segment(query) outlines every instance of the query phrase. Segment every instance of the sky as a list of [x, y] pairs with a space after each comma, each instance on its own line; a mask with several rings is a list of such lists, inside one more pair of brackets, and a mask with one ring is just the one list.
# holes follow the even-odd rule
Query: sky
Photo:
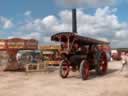
[[0, 38], [3, 39], [18, 37], [21, 38], [33, 38], [38, 40], [40, 45], [41, 44], [49, 44], [53, 43], [50, 39], [51, 35], [52, 35], [59, 32], [71, 32], [72, 26], [71, 9], [73, 8], [77, 8], [77, 10], [78, 34], [94, 38], [101, 40], [109, 41], [112, 47], [116, 48], [117, 47], [128, 47], [128, 13], [127, 11], [128, 7], [128, 0], [0, 0]]

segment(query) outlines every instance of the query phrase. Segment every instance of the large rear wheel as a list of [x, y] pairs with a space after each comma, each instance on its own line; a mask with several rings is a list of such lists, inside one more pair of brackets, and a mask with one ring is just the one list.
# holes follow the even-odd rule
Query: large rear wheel
[[87, 61], [86, 60], [82, 60], [81, 64], [80, 65], [80, 75], [82, 80], [87, 80], [89, 76], [89, 65]]
[[68, 74], [69, 76], [70, 67], [69, 62], [66, 60], [62, 60], [61, 65], [60, 63], [59, 73], [62, 78], [67, 78]]

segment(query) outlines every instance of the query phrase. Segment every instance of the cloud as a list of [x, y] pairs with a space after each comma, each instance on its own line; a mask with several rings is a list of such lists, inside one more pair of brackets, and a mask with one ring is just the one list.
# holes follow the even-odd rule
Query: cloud
[[[102, 8], [97, 8], [95, 13], [92, 15], [87, 14], [81, 9], [77, 9], [78, 30], [78, 34], [83, 35], [81, 36], [86, 36], [98, 39], [100, 40], [109, 41], [111, 42], [112, 47], [128, 47], [127, 41], [128, 33], [128, 23], [124, 22], [119, 22], [118, 18], [115, 14], [115, 12], [118, 10], [115, 8], [106, 7]], [[72, 28], [72, 14], [70, 10], [64, 10], [60, 12], [59, 12], [57, 16], [51, 15], [47, 16], [43, 18], [39, 18], [33, 19], [32, 20], [28, 22], [23, 22], [25, 23], [21, 26], [19, 26], [19, 33], [15, 34], [17, 36], [29, 38], [37, 38], [35, 39], [39, 40], [40, 44], [49, 44], [51, 43], [50, 39], [51, 35], [52, 35], [58, 32], [71, 32]]]
[[30, 16], [32, 12], [31, 11], [27, 11], [23, 14], [26, 16]]
[[5, 29], [11, 28], [13, 25], [12, 21], [9, 19], [2, 16], [0, 16], [0, 28]]

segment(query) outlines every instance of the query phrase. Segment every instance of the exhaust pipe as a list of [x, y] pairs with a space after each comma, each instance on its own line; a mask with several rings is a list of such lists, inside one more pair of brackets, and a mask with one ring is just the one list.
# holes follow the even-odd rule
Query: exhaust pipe
[[77, 18], [76, 9], [72, 9], [72, 32], [77, 33]]

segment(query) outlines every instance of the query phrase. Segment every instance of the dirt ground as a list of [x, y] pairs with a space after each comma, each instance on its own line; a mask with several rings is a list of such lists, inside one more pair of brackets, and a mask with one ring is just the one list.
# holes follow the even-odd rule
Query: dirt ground
[[128, 79], [127, 75], [128, 73], [126, 70], [122, 72], [120, 72], [121, 67], [121, 63], [119, 62], [115, 62], [115, 61], [109, 63], [109, 69], [107, 74], [103, 76], [97, 76], [95, 72], [92, 71], [90, 76], [89, 80], [84, 81], [80, 79], [79, 74], [78, 72], [72, 73], [71, 73], [67, 79], [61, 79], [58, 74], [58, 71], [50, 72], [34, 72], [30, 73], [18, 72], [0, 72], [0, 96], [128, 96]]

